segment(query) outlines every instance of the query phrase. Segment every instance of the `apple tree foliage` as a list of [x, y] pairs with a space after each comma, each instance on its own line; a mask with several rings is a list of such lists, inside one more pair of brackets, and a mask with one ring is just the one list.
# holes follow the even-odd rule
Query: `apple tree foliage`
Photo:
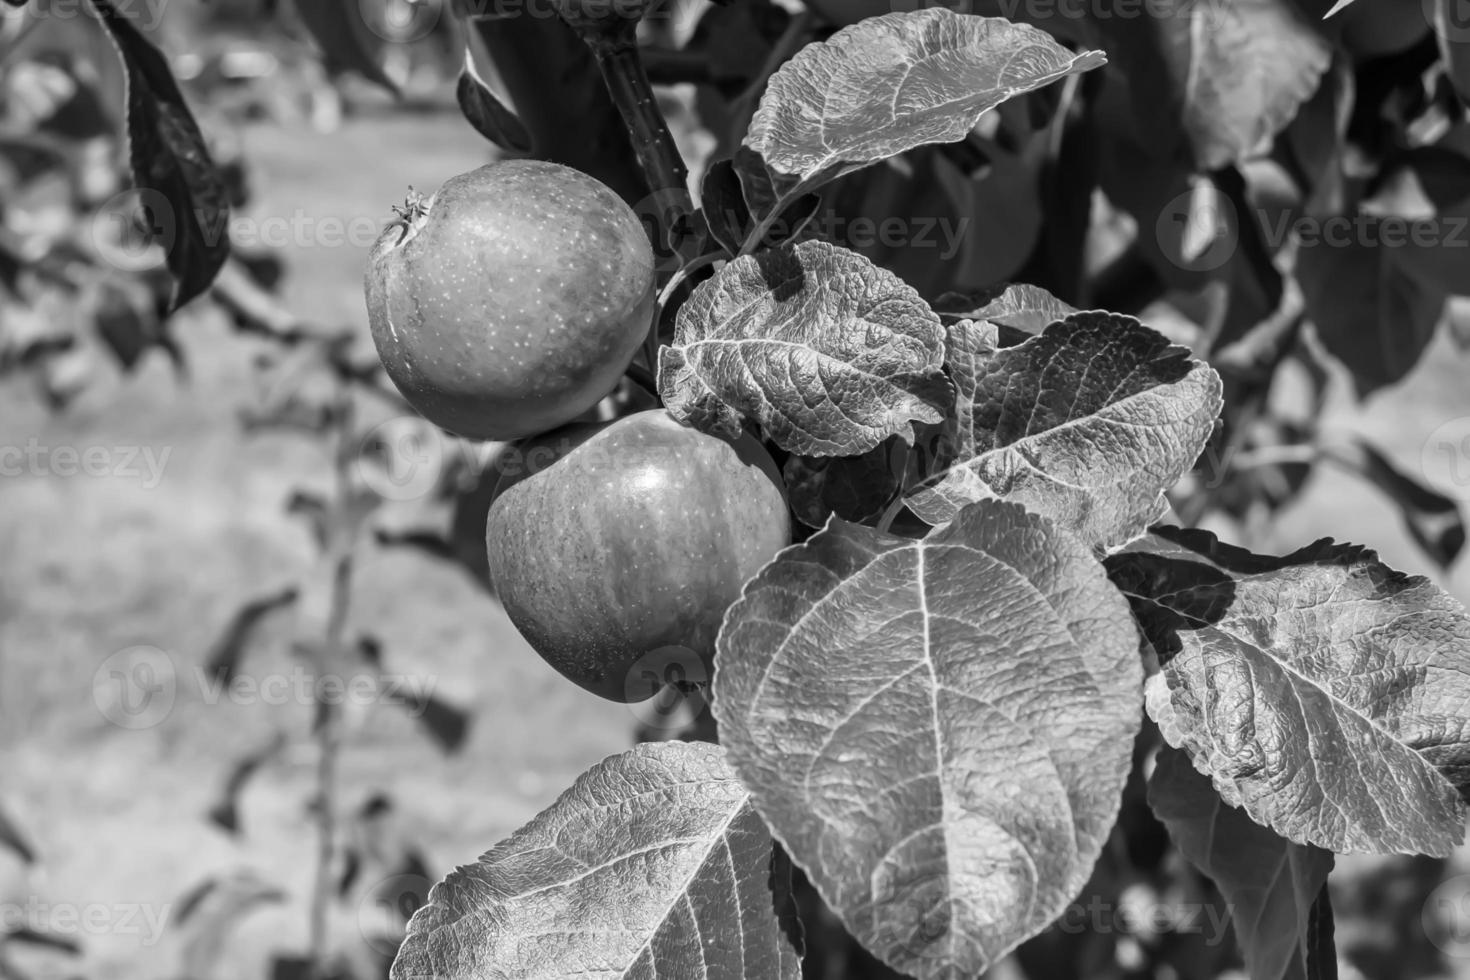
[[[1451, 233], [1470, 212], [1469, 49], [1446, 4], [1428, 4], [1423, 36], [1401, 51], [1359, 56], [1345, 17], [1322, 0], [1163, 0], [1132, 18], [1059, 4], [913, 3], [833, 29], [830, 9], [738, 0], [709, 7], [686, 37], [661, 36], [657, 4], [636, 33], [641, 4], [558, 1], [563, 21], [470, 4], [456, 10], [470, 43], [454, 95], [471, 126], [507, 152], [551, 159], [592, 172], [647, 216], [664, 283], [647, 358], [630, 371], [629, 398], [709, 433], [758, 435], [779, 459], [800, 538], [750, 579], [723, 619], [709, 694], [718, 740], [647, 743], [596, 765], [528, 825], [443, 880], [413, 919], [392, 972], [397, 980], [464, 976], [796, 978], [830, 932], [801, 903], [812, 891], [879, 969], [917, 978], [973, 978], [1045, 932], [1094, 878], [1137, 787], [1179, 851], [1229, 902], [1242, 959], [1255, 980], [1335, 976], [1328, 880], [1335, 854], [1447, 854], [1462, 841], [1470, 779], [1470, 617], [1431, 581], [1389, 568], [1368, 548], [1325, 540], [1283, 556], [1260, 555], [1184, 525], [1287, 503], [1319, 460], [1353, 472], [1392, 498], [1430, 560], [1448, 567], [1465, 541], [1456, 506], [1365, 443], [1336, 447], [1269, 398], [1279, 371], [1294, 367], [1318, 393], [1330, 357], [1364, 395], [1402, 381], [1446, 321], [1449, 297], [1470, 293], [1470, 265], [1448, 240], [1388, 248], [1369, 234], [1420, 221]], [[157, 52], [104, 0], [94, 0], [126, 65], [133, 176], [186, 219], [169, 246], [167, 314], [214, 283], [229, 242], [207, 232], [227, 207], [197, 127]], [[693, 196], [650, 85], [689, 81], [715, 151]], [[964, 217], [953, 252], [844, 238], [856, 217]], [[376, 79], [381, 69], [317, 11], [308, 20], [348, 67]], [[1353, 221], [1358, 237], [1345, 244], [1301, 232], [1336, 217]], [[1148, 323], [1164, 307], [1184, 311], [1195, 330], [1162, 332]], [[1099, 234], [1100, 199], [1117, 227]]]

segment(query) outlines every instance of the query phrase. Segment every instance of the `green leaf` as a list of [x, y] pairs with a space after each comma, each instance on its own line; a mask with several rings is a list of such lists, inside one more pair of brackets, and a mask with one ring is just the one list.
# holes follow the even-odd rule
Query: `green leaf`
[[1225, 805], [1207, 777], [1196, 771], [1184, 753], [1166, 748], [1161, 752], [1147, 788], [1150, 805], [1186, 858], [1216, 883], [1229, 908], [1234, 931], [1244, 957], [1247, 975], [1254, 980], [1312, 980], [1316, 975], [1313, 959], [1334, 955], [1330, 947], [1324, 951], [1313, 941], [1312, 910], [1334, 864], [1334, 854], [1319, 848], [1292, 843], [1252, 821], [1241, 809]]
[[1470, 785], [1470, 622], [1462, 606], [1423, 577], [1408, 576], [1385, 566], [1371, 550], [1324, 540], [1281, 558], [1260, 556], [1220, 542], [1208, 532], [1161, 528], [1107, 562], [1112, 579], [1127, 596], [1163, 667], [1147, 684], [1147, 707], [1169, 744], [1188, 751], [1196, 767], [1210, 775], [1223, 800], [1288, 840], [1341, 853], [1449, 853], [1464, 837], [1465, 807], [1460, 794]]
[[671, 414], [685, 424], [734, 437], [747, 420], [760, 426], [766, 436], [788, 451], [812, 456], [861, 455], [894, 434], [912, 443], [912, 422], [940, 423], [953, 394], [942, 373], [943, 331], [938, 318], [910, 286], [857, 254], [823, 242], [811, 241], [735, 259], [698, 287], [679, 311], [674, 342], [660, 350], [657, 388]]
[[771, 838], [752, 807], [748, 792], [727, 766], [724, 749], [707, 743], [644, 743], [587, 771], [551, 806], [472, 865], [460, 867], [432, 889], [428, 904], [415, 913], [392, 970], [394, 980], [446, 977], [560, 978], [574, 975], [652, 980], [658, 977], [800, 980], [799, 951], [789, 936], [795, 925], [776, 912], [787, 907], [785, 875], [776, 874]]
[[130, 163], [135, 187], [140, 191], [151, 229], [164, 247], [174, 287], [166, 312], [172, 312], [207, 289], [230, 254], [228, 189], [210, 157], [205, 142], [164, 57], [109, 0], [90, 0], [122, 59], [127, 76], [126, 111]]
[[1000, 348], [995, 324], [964, 320], [949, 326], [948, 369], [957, 389], [954, 462], [938, 482], [910, 494], [909, 508], [931, 525], [947, 520], [966, 504], [992, 496], [1021, 502], [1096, 546], [1118, 545], [1141, 534], [1166, 509], [1162, 495], [1199, 458], [1221, 408], [1221, 381], [1214, 371], [1131, 317], [1090, 311], [1069, 316], [1016, 347]]
[[730, 758], [770, 828], [849, 930], [883, 962], [915, 978], [972, 978], [1055, 919], [1085, 884], [1117, 815], [1139, 720], [1139, 642], [1125, 604], [1084, 545], [1017, 505], [990, 501], [973, 506], [922, 541], [886, 534], [834, 519], [808, 542], [786, 550], [751, 581], [724, 621], [716, 659], [713, 706]]
[[869, 18], [838, 32], [825, 42], [807, 45], [772, 76], [745, 141], [775, 172], [789, 179], [780, 194], [786, 200], [842, 175], [925, 144], [957, 141], [966, 137], [984, 112], [1015, 96], [1104, 64], [1102, 52], [1071, 53], [1042, 31], [1002, 19], [957, 14], [943, 7]]

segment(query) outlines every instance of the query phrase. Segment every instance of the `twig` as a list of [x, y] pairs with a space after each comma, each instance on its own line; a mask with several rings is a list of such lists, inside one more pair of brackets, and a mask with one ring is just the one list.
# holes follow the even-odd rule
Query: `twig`
[[[313, 980], [324, 980], [329, 976], [328, 963], [329, 954], [328, 915], [334, 891], [333, 873], [337, 847], [337, 825], [338, 765], [342, 740], [340, 703], [317, 696], [317, 723], [315, 733], [318, 749], [316, 818], [318, 837], [317, 859], [310, 911], [308, 959]], [[326, 625], [316, 667], [320, 676], [338, 664], [342, 658], [353, 571], [353, 540], [339, 537], [330, 543], [332, 578]], [[354, 454], [353, 406], [349, 392], [344, 391], [339, 401], [337, 442], [333, 456], [335, 491], [332, 506], [341, 511], [351, 506], [350, 472]]]

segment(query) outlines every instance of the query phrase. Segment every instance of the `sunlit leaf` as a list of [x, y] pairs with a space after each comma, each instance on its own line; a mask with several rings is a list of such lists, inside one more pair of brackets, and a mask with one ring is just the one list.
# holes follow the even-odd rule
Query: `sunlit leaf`
[[1140, 715], [1138, 638], [1125, 604], [1085, 545], [1014, 504], [989, 501], [971, 507], [921, 541], [838, 521], [764, 568], [728, 613], [718, 642], [713, 707], [732, 761], [773, 832], [847, 926], [869, 951], [903, 973], [920, 978], [971, 978], [1054, 919], [1086, 882], [1117, 814]]
[[914, 422], [941, 422], [953, 393], [943, 374], [943, 331], [938, 318], [913, 289], [856, 253], [822, 242], [812, 241], [735, 259], [699, 287], [679, 311], [674, 342], [660, 350], [658, 388], [673, 417], [701, 429], [736, 436], [746, 420], [759, 426], [767, 437], [789, 451], [814, 456], [863, 454], [893, 434], [912, 442]]
[[1129, 599], [1164, 667], [1147, 685], [1147, 707], [1169, 744], [1187, 750], [1197, 768], [1209, 775], [1223, 800], [1288, 840], [1341, 853], [1388, 852], [1447, 854], [1464, 838], [1465, 807], [1460, 794], [1470, 785], [1470, 621], [1461, 605], [1423, 577], [1409, 576], [1387, 567], [1369, 549], [1324, 540], [1281, 558], [1254, 555], [1201, 531], [1160, 528], [1107, 562], [1112, 578]]
[[955, 463], [939, 481], [910, 495], [909, 508], [923, 520], [939, 524], [973, 501], [997, 497], [1021, 502], [1097, 546], [1118, 545], [1138, 535], [1164, 512], [1163, 495], [1200, 456], [1221, 408], [1221, 383], [1217, 373], [1130, 316], [1077, 312], [1016, 347], [1000, 348], [994, 323], [965, 321], [949, 325], [948, 368], [957, 390]]
[[706, 980], [799, 979], [799, 953], [790, 936], [796, 923], [785, 920], [787, 882], [774, 871], [772, 840], [719, 746], [703, 743], [645, 743], [586, 772], [553, 805], [471, 865], [457, 869], [431, 890], [428, 904], [415, 913], [392, 970], [394, 980], [440, 977], [591, 978], [638, 980], [672, 977]]

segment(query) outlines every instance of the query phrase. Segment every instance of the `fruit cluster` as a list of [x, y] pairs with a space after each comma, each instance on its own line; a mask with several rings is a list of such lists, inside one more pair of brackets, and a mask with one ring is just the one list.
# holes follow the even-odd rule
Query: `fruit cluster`
[[429, 420], [466, 438], [528, 441], [517, 458], [550, 461], [532, 471], [504, 473], [488, 516], [487, 541], [491, 576], [508, 615], [536, 651], [567, 678], [604, 697], [626, 702], [655, 694], [637, 668], [650, 654], [666, 653], [662, 662], [678, 662], [685, 651], [708, 671], [721, 619], [745, 582], [791, 540], [789, 513], [776, 466], [759, 442], [747, 435], [732, 442], [682, 426], [660, 408], [597, 424], [583, 418], [616, 388], [654, 323], [654, 256], [642, 225], [625, 202], [594, 178], [555, 163], [518, 160], [495, 163], [452, 178], [427, 200], [411, 199], [372, 249], [365, 285], [372, 335], [387, 373], [408, 401]]

